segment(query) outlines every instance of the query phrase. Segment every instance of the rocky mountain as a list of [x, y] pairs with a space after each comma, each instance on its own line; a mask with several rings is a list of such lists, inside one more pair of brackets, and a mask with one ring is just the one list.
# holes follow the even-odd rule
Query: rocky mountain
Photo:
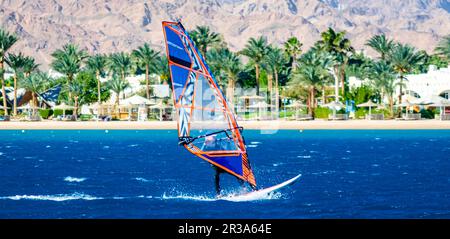
[[[51, 61], [50, 53], [68, 42], [79, 44], [91, 53], [107, 53], [117, 51], [129, 51], [147, 41], [158, 49], [162, 49], [163, 41], [161, 21], [181, 19], [186, 28], [192, 29], [197, 25], [208, 25], [215, 31], [223, 34], [230, 48], [237, 50], [241, 49], [249, 38], [264, 35], [273, 43], [280, 43], [292, 36], [300, 37], [306, 49], [319, 39], [320, 33], [330, 27], [346, 31], [356, 49], [366, 49], [365, 42], [374, 34], [384, 33], [389, 37], [431, 52], [442, 37], [450, 33], [450, 2], [446, 0], [374, 0], [370, 1], [354, 0], [159, 0], [155, 1], [123, 0], [0, 0], [0, 26], [17, 34], [21, 38], [12, 51], [22, 51], [26, 54], [35, 56], [45, 69]], [[374, 54], [368, 49], [367, 54]]]

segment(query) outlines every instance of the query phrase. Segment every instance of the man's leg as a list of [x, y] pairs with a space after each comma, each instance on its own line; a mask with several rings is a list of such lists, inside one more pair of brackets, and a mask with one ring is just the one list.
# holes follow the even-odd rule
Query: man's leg
[[220, 188], [220, 174], [219, 170], [216, 169], [215, 172], [215, 183], [216, 195], [219, 196], [220, 194], [221, 189]]

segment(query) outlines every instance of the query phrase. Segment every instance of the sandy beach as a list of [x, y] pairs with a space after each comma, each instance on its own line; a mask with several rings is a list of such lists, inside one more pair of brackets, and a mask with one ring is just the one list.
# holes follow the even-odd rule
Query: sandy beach
[[[307, 121], [286, 121], [281, 120], [277, 121], [242, 121], [238, 123], [246, 129], [260, 129], [264, 130], [291, 129], [301, 130], [304, 129], [450, 129], [450, 121], [427, 120], [413, 121], [388, 120], [380, 121], [357, 120], [339, 121], [325, 121], [321, 120]], [[157, 121], [137, 122], [120, 121], [102, 122], [89, 122], [85, 121], [81, 122], [39, 121], [41, 122], [0, 122], [0, 130], [44, 129], [59, 130], [72, 129], [76, 130], [99, 129], [143, 130], [148, 129], [176, 129], [177, 125], [176, 121], [165, 121], [161, 122]]]

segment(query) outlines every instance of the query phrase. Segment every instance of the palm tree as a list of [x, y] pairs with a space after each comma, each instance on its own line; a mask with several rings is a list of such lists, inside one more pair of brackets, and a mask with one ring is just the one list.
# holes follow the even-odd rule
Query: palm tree
[[109, 60], [109, 67], [113, 74], [118, 74], [123, 82], [124, 80], [125, 82], [125, 77], [129, 75], [133, 65], [130, 54], [122, 52], [118, 52], [120, 53], [114, 53], [110, 55]]
[[305, 54], [304, 54], [300, 60], [300, 67], [296, 69], [290, 78], [289, 85], [302, 85], [308, 89], [308, 98], [307, 103], [308, 107], [308, 111], [314, 118], [315, 100], [315, 93], [318, 89], [323, 87], [323, 85], [327, 83], [331, 77], [331, 75], [328, 69], [332, 62], [322, 54], [318, 49], [312, 48]]
[[99, 105], [101, 102], [101, 86], [100, 75], [104, 74], [107, 64], [107, 58], [105, 55], [99, 54], [95, 54], [97, 55], [91, 56], [89, 57], [86, 63], [87, 67], [90, 71], [94, 72], [97, 81], [97, 85], [98, 103]]
[[16, 36], [2, 29], [0, 29], [0, 79], [2, 87], [3, 108], [5, 116], [6, 115], [8, 115], [7, 106], [7, 100], [5, 88], [4, 73], [4, 62], [6, 53], [14, 44], [18, 39]]
[[224, 63], [231, 53], [228, 49], [224, 48], [219, 48], [221, 49], [213, 49], [209, 50], [206, 54], [208, 60], [207, 62], [209, 66], [212, 73], [218, 82], [219, 85], [224, 86], [225, 84], [226, 83], [222, 81], [226, 78], [225, 68]]
[[[212, 49], [207, 53], [208, 57], [208, 63], [217, 79], [220, 82], [225, 79], [227, 79], [226, 96], [227, 99], [230, 104], [233, 104], [234, 100], [234, 92], [235, 84], [238, 78], [239, 73], [242, 71], [241, 65], [242, 65], [238, 55], [232, 52], [227, 48], [222, 48], [218, 49]], [[225, 85], [224, 83], [221, 84]]]
[[423, 55], [417, 52], [415, 48], [411, 46], [398, 43], [395, 46], [387, 57], [388, 61], [392, 64], [393, 68], [398, 74], [400, 80], [399, 84], [400, 92], [398, 100], [400, 104], [402, 102], [403, 86], [403, 81], [406, 80], [405, 75], [409, 73], [417, 66], [421, 64], [424, 57]]
[[[286, 59], [281, 49], [270, 45], [266, 61], [267, 67], [273, 76], [275, 80], [275, 108], [276, 112], [278, 112], [279, 106], [279, 93], [278, 89], [279, 85], [279, 75], [286, 63]], [[297, 53], [301, 52], [300, 48], [298, 52], [291, 56], [294, 60], [295, 59], [297, 55]], [[270, 98], [272, 102], [272, 92], [270, 92]], [[293, 39], [297, 39], [295, 38], [291, 38], [290, 40]], [[295, 66], [294, 63], [293, 66]], [[300, 45], [301, 47], [301, 42]]]
[[200, 51], [202, 55], [205, 59], [206, 61], [206, 54], [208, 50], [208, 47], [219, 44], [222, 40], [220, 34], [219, 34], [215, 32], [211, 32], [210, 28], [207, 26], [197, 26], [195, 30], [191, 31], [189, 34], [193, 41]]
[[383, 34], [381, 35], [376, 35], [367, 41], [366, 45], [369, 46], [380, 54], [381, 60], [386, 60], [386, 57], [390, 51], [391, 51], [394, 46], [394, 44], [392, 40], [387, 39], [385, 35]]
[[393, 110], [394, 98], [395, 89], [398, 84], [396, 78], [396, 73], [393, 67], [385, 61], [381, 60], [372, 64], [369, 70], [368, 76], [371, 81], [373, 88], [379, 90], [381, 94], [381, 99], [383, 99], [386, 95], [388, 98], [391, 117], [393, 114]]
[[83, 62], [88, 56], [87, 52], [83, 50], [79, 50], [77, 45], [72, 44], [67, 44], [61, 49], [55, 51], [51, 54], [54, 59], [51, 65], [53, 69], [67, 76], [67, 83], [69, 99], [69, 103], [71, 101], [71, 97], [70, 84], [73, 80], [75, 75], [81, 70], [82, 64]]
[[17, 95], [18, 79], [19, 75], [23, 72], [23, 68], [26, 60], [25, 59], [24, 55], [21, 53], [17, 54], [9, 53], [7, 57], [5, 59], [6, 62], [14, 72], [14, 77], [13, 75], [14, 81], [14, 90], [13, 111], [13, 116], [17, 115]]
[[72, 94], [72, 96], [74, 100], [74, 106], [73, 115], [76, 117], [78, 115], [79, 101], [80, 98], [83, 93], [83, 84], [79, 80], [75, 80], [71, 82], [69, 86], [69, 89]]
[[297, 59], [300, 55], [302, 52], [301, 48], [303, 45], [297, 37], [290, 37], [284, 44], [284, 50], [287, 56], [288, 56], [292, 59], [292, 63], [291, 67], [292, 71], [294, 71], [296, 66], [297, 66]]
[[25, 76], [28, 76], [32, 72], [38, 69], [39, 66], [40, 65], [35, 63], [35, 59], [33, 57], [27, 56], [24, 60], [23, 71], [25, 74]]
[[155, 70], [159, 75], [161, 81], [162, 79], [163, 83], [167, 83], [167, 82], [170, 77], [170, 73], [168, 65], [168, 61], [166, 56], [160, 56], [156, 59]]
[[132, 54], [136, 59], [138, 63], [141, 67], [145, 67], [145, 71], [146, 91], [146, 96], [149, 100], [150, 96], [149, 79], [149, 75], [150, 65], [154, 64], [156, 59], [159, 55], [159, 52], [152, 49], [150, 47], [146, 42], [145, 44], [137, 49], [133, 50]]
[[[48, 82], [46, 82], [46, 77], [40, 73], [32, 73], [26, 77], [22, 78], [20, 83], [24, 89], [30, 92], [32, 96], [31, 103], [32, 106], [36, 107], [38, 106], [37, 95], [40, 92], [42, 92]], [[36, 110], [32, 109], [32, 115], [35, 115]]]
[[320, 34], [322, 39], [318, 42], [318, 46], [324, 50], [327, 51], [333, 55], [335, 59], [334, 71], [336, 76], [341, 83], [341, 87], [342, 95], [345, 96], [345, 78], [346, 80], [345, 71], [349, 59], [349, 55], [355, 51], [351, 45], [350, 40], [345, 37], [345, 31], [339, 32], [335, 32], [332, 28], [328, 28], [328, 30]]
[[[126, 81], [116, 76], [113, 76], [112, 79], [107, 82], [108, 86], [108, 88], [116, 94], [115, 106], [118, 107], [120, 103], [120, 94], [131, 85]], [[117, 107], [116, 110], [117, 114], [118, 113], [117, 111]]]
[[441, 40], [435, 50], [436, 53], [446, 58], [447, 58], [448, 61], [450, 61], [450, 35], [449, 35], [445, 37]]
[[255, 69], [256, 90], [256, 94], [259, 95], [259, 91], [260, 81], [259, 77], [260, 73], [260, 68], [261, 64], [265, 61], [268, 51], [267, 41], [265, 37], [260, 36], [260, 37], [256, 39], [254, 38], [250, 38], [245, 47], [240, 53], [246, 56], [250, 59], [250, 63], [254, 65]]

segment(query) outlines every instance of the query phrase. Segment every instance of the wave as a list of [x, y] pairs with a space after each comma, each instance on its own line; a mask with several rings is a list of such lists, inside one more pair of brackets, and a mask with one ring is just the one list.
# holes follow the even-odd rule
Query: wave
[[140, 177], [137, 177], [133, 179], [135, 179], [135, 180], [143, 182], [149, 182], [150, 180]]
[[217, 201], [218, 199], [214, 197], [202, 196], [191, 195], [181, 194], [173, 196], [169, 195], [165, 195], [167, 194], [165, 192], [161, 198], [162, 199], [166, 200], [175, 199], [186, 200], [203, 201]]
[[164, 193], [161, 199], [166, 200], [181, 200], [204, 201], [208, 202], [219, 201], [242, 202], [257, 201], [261, 201], [279, 199], [284, 195], [279, 192], [263, 193], [254, 192], [250, 194], [243, 194], [241, 195], [234, 193], [229, 194], [218, 198], [216, 197], [210, 197], [202, 195], [193, 195], [183, 194], [173, 195], [168, 195]]
[[71, 182], [82, 182], [86, 180], [86, 178], [79, 178], [68, 176], [69, 177], [65, 177], [64, 180], [64, 181]]
[[94, 200], [105, 199], [101, 197], [95, 197], [90, 195], [79, 193], [74, 193], [72, 194], [65, 194], [45, 195], [20, 195], [10, 196], [0, 197], [0, 199], [19, 200], [39, 200], [50, 201], [54, 201], [61, 202], [59, 201], [78, 200]]
[[262, 144], [262, 142], [257, 141], [253, 141], [251, 142], [249, 143], [254, 145], [257, 144]]

